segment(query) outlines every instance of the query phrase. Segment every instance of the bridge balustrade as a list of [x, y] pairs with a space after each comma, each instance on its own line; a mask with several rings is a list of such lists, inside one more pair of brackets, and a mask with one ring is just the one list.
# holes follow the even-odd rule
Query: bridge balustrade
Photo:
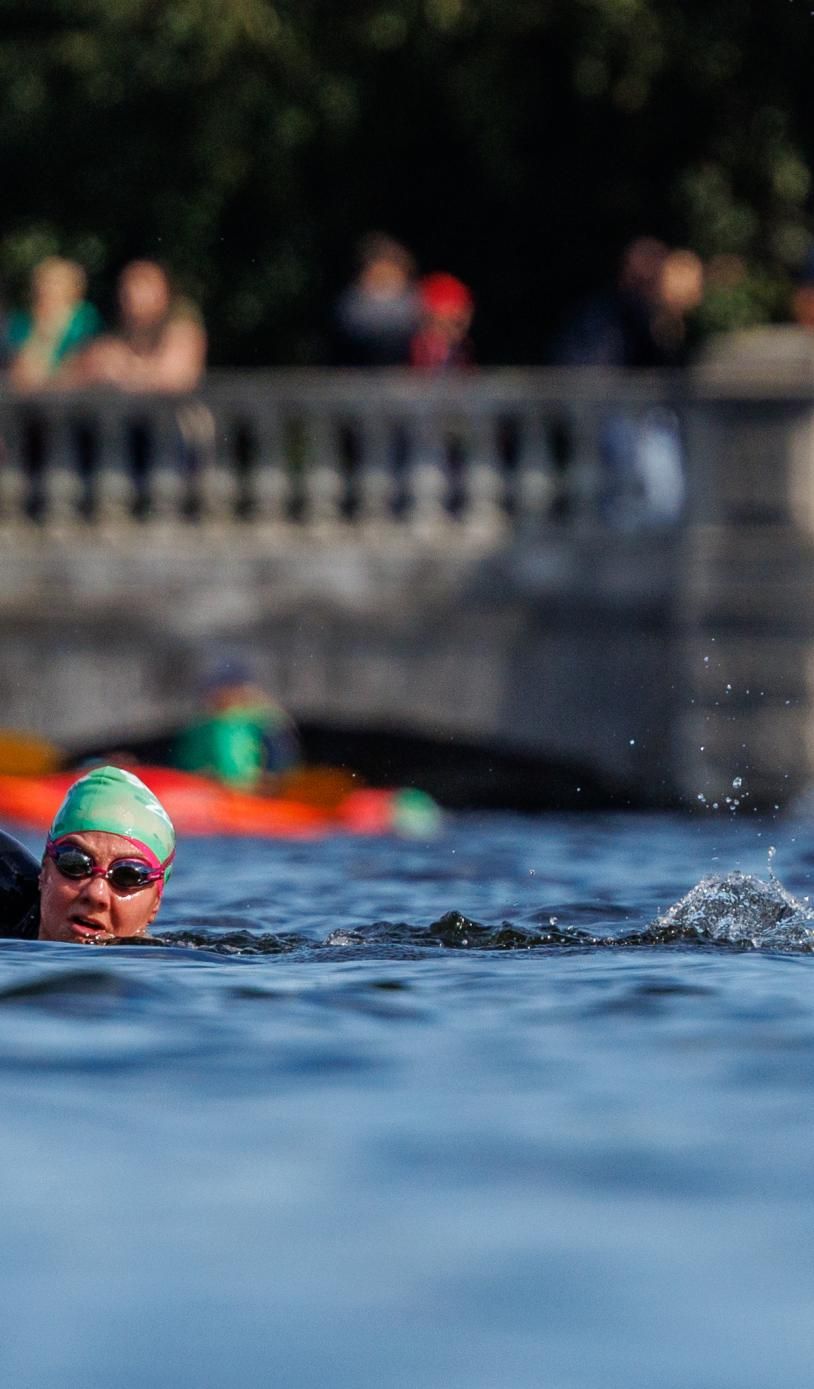
[[538, 530], [541, 525], [620, 524], [629, 528], [673, 523], [681, 512], [683, 449], [675, 377], [629, 373], [503, 369], [430, 377], [406, 372], [212, 371], [198, 394], [182, 399], [93, 390], [16, 395], [0, 384], [0, 530], [57, 530], [90, 525], [100, 528], [227, 525], [285, 531], [391, 527], [421, 533], [452, 531], [479, 534]]

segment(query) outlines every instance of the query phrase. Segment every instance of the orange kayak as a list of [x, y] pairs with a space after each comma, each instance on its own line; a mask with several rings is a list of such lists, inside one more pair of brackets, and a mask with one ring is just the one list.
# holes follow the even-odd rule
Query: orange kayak
[[[132, 768], [161, 800], [180, 835], [233, 835], [314, 838], [340, 831], [348, 833], [381, 834], [396, 829], [400, 792], [389, 789], [354, 789], [328, 808], [293, 796], [264, 796], [228, 789], [212, 779], [163, 767], [139, 766]], [[46, 832], [66, 792], [81, 773], [74, 771], [38, 776], [0, 775], [0, 819]]]

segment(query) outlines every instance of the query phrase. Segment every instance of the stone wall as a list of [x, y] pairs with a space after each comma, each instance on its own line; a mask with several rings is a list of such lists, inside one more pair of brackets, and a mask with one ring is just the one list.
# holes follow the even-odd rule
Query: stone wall
[[194, 710], [200, 677], [220, 652], [248, 656], [262, 679], [299, 718], [344, 727], [381, 729], [514, 751], [546, 762], [591, 770], [598, 782], [631, 791], [636, 799], [670, 784], [666, 764], [676, 687], [663, 676], [669, 665], [670, 553], [661, 542], [585, 537], [579, 547], [553, 536], [549, 546], [402, 543], [379, 547], [348, 539], [315, 545], [292, 541], [270, 554], [257, 544], [204, 545], [196, 533], [169, 538], [146, 536], [112, 545], [28, 541], [0, 554], [0, 725], [31, 729], [70, 746], [139, 733], [180, 721]]

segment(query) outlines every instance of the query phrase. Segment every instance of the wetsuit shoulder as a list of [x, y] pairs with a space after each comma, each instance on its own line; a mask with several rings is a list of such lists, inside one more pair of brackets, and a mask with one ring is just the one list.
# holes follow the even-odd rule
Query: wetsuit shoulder
[[10, 835], [0, 829], [0, 938], [35, 939], [38, 933], [39, 919], [39, 865], [35, 857]]

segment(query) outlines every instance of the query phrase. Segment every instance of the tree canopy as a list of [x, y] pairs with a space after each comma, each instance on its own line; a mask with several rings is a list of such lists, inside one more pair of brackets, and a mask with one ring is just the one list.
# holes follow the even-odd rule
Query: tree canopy
[[0, 175], [4, 192], [0, 232], [0, 274], [10, 294], [19, 295], [32, 263], [51, 251], [74, 255], [89, 269], [95, 296], [108, 305], [116, 269], [133, 254], [162, 258], [204, 307], [217, 362], [318, 362], [332, 298], [351, 270], [354, 243], [368, 229], [386, 229], [412, 247], [423, 270], [450, 269], [472, 284], [478, 301], [477, 338], [484, 360], [539, 362], [564, 306], [611, 274], [622, 242], [645, 231], [709, 255], [738, 254], [751, 266], [747, 289], [722, 312], [733, 316], [775, 313], [809, 244], [813, 133], [809, 113], [814, 14], [802, 0], [342, 0], [0, 0]]

